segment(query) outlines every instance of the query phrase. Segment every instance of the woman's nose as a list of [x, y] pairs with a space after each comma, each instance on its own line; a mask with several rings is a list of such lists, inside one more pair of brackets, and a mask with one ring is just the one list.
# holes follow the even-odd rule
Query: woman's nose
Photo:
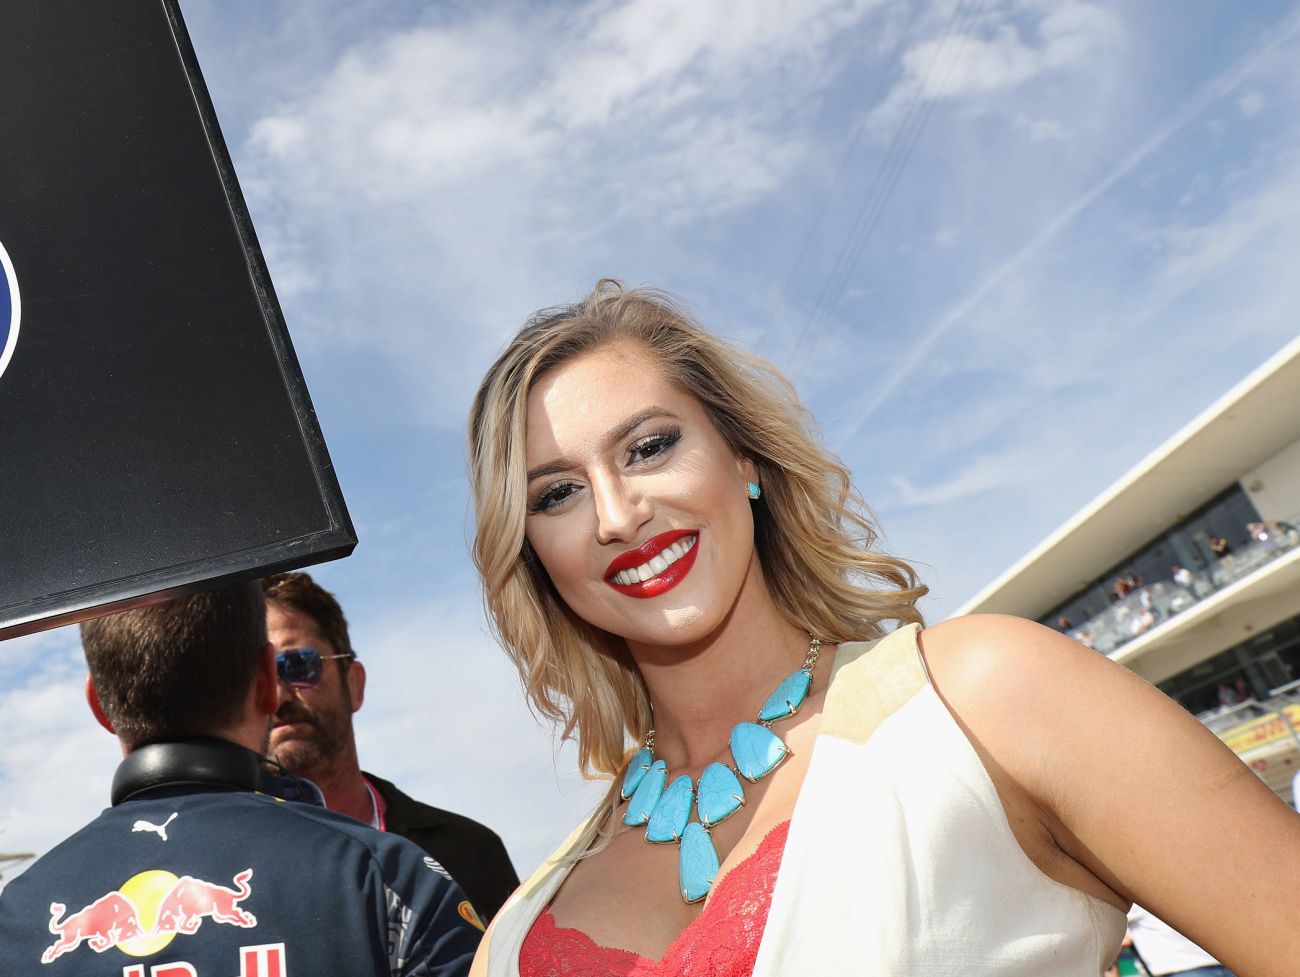
[[641, 528], [652, 516], [651, 507], [643, 492], [638, 491], [628, 480], [611, 475], [599, 477], [593, 480], [592, 487], [597, 523], [597, 538], [600, 543], [631, 542], [635, 540]]

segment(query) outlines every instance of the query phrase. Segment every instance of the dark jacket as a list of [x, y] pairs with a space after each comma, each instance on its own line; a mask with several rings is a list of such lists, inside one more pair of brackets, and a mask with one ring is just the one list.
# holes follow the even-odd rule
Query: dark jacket
[[125, 758], [114, 780], [113, 805], [7, 885], [0, 897], [0, 974], [51, 977], [141, 976], [166, 971], [212, 977], [240, 973], [247, 977], [338, 974], [356, 977], [464, 977], [481, 935], [467, 921], [465, 895], [460, 887], [430, 867], [418, 847], [325, 809], [282, 800], [259, 791], [259, 756], [224, 740], [207, 739], [145, 746]]
[[501, 839], [491, 829], [466, 817], [420, 803], [397, 789], [392, 783], [369, 773], [364, 773], [386, 804], [386, 830], [415, 842], [431, 856], [461, 886], [484, 926], [490, 921], [520, 882]]

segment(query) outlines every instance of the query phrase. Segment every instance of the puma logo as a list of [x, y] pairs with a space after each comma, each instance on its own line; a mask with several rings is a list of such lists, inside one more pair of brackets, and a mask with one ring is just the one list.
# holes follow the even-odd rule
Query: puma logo
[[156, 825], [145, 820], [136, 820], [133, 825], [132, 832], [138, 832], [147, 831], [155, 833], [165, 842], [168, 838], [166, 831], [167, 826], [178, 816], [177, 812], [173, 812], [161, 825]]

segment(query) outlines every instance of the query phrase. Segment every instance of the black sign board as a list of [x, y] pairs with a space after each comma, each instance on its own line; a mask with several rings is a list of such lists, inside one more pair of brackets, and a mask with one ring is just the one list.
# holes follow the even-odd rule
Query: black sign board
[[0, 24], [0, 488], [0, 639], [185, 591], [344, 556], [356, 545], [353, 532], [232, 167], [175, 0], [34, 0], [6, 4]]

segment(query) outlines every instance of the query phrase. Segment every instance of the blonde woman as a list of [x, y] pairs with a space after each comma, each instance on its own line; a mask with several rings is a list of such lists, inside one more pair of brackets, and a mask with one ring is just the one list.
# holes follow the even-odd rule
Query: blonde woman
[[575, 738], [585, 772], [613, 779], [607, 800], [514, 895], [485, 936], [473, 972], [494, 977], [573, 975], [919, 975], [1096, 977], [1117, 955], [1129, 902], [1138, 897], [1245, 976], [1293, 975], [1300, 899], [1300, 822], [1220, 743], [1175, 704], [1118, 665], [1043, 626], [1002, 616], [957, 619], [923, 630], [915, 603], [925, 592], [908, 564], [878, 551], [873, 526], [843, 467], [820, 447], [791, 387], [771, 367], [704, 332], [667, 296], [605, 281], [581, 304], [537, 313], [486, 374], [470, 415], [471, 476], [476, 508], [476, 555], [493, 624], [537, 708]]

